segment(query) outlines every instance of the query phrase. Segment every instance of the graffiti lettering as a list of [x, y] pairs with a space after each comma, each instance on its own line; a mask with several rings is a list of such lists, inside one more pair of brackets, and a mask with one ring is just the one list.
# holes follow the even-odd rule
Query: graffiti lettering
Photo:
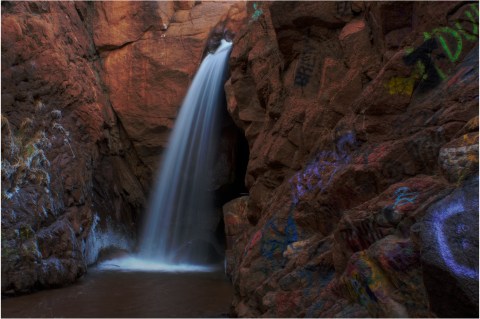
[[455, 22], [455, 29], [447, 26], [436, 28], [428, 32], [424, 32], [424, 43], [415, 50], [406, 50], [406, 56], [404, 56], [404, 61], [406, 65], [415, 66], [415, 69], [409, 78], [394, 77], [390, 79], [386, 86], [390, 94], [399, 94], [412, 95], [414, 86], [418, 81], [418, 92], [423, 93], [433, 88], [446, 78], [446, 74], [444, 70], [440, 69], [432, 58], [433, 51], [439, 48], [439, 44], [445, 55], [451, 63], [457, 62], [461, 56], [464, 46], [463, 39], [471, 42], [478, 41], [478, 5], [472, 4], [469, 9], [473, 11], [465, 10], [464, 14], [472, 25], [471, 33], [464, 30], [460, 21]]
[[[435, 28], [437, 29], [432, 30], [432, 33], [425, 32], [423, 37], [427, 40], [432, 38], [432, 34], [434, 34], [440, 43], [444, 51], [451, 62], [456, 62], [460, 56], [462, 51], [463, 43], [460, 34], [456, 31], [448, 27]], [[456, 46], [453, 52], [451, 50], [445, 37], [445, 35], [450, 35], [455, 40]]]

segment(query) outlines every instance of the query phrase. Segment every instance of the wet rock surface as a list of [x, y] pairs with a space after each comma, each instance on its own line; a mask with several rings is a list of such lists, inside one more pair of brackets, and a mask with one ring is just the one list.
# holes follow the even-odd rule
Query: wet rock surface
[[[250, 149], [246, 178], [249, 196], [236, 199], [223, 207], [230, 248], [227, 252], [227, 269], [235, 286], [234, 308], [238, 316], [260, 317], [416, 317], [445, 316], [478, 317], [478, 5], [470, 3], [397, 3], [327, 2], [323, 3], [263, 2], [248, 4], [249, 24], [237, 34], [231, 56], [231, 76], [225, 86], [229, 111], [237, 125], [243, 129]], [[445, 293], [445, 281], [451, 289]]]

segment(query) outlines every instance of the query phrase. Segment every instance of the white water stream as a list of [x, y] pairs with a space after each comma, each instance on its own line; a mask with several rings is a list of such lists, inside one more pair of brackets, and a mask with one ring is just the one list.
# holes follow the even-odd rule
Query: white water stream
[[207, 266], [210, 254], [221, 249], [213, 235], [218, 223], [218, 217], [212, 205], [209, 189], [213, 164], [213, 156], [216, 150], [219, 108], [224, 98], [224, 87], [229, 55], [233, 45], [224, 40], [215, 52], [207, 55], [196, 74], [184, 100], [178, 116], [156, 180], [156, 184], [149, 203], [146, 219], [140, 239], [140, 250], [137, 256], [104, 262], [99, 268], [150, 271], [206, 271], [214, 268]]

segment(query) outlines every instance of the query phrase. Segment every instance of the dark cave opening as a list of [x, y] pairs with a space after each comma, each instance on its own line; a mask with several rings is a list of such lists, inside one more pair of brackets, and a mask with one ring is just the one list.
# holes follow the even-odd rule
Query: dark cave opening
[[214, 208], [218, 212], [220, 219], [215, 232], [216, 239], [222, 248], [222, 254], [221, 259], [224, 259], [224, 254], [226, 242], [225, 226], [222, 208], [224, 204], [240, 196], [248, 195], [248, 191], [245, 185], [245, 178], [249, 157], [249, 147], [243, 131], [237, 127], [227, 110], [226, 105], [226, 100], [224, 100], [224, 106], [221, 110], [220, 119], [221, 126], [220, 130], [219, 147], [217, 155], [217, 163], [222, 160], [228, 164], [228, 171], [227, 175], [223, 177], [226, 182], [221, 184], [214, 192], [213, 197]]

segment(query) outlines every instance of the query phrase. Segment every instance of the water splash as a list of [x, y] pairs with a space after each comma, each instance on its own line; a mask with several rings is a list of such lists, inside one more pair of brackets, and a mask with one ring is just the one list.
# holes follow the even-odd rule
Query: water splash
[[224, 99], [223, 87], [226, 77], [227, 64], [232, 44], [223, 40], [216, 52], [207, 56], [203, 61], [188, 91], [177, 118], [157, 179], [156, 185], [149, 204], [146, 221], [141, 236], [139, 257], [144, 261], [159, 263], [159, 269], [166, 264], [207, 264], [209, 252], [221, 250], [213, 235], [219, 218], [211, 205], [209, 191], [212, 162], [216, 147], [215, 136], [217, 132], [219, 108]]
[[169, 263], [165, 263], [147, 259], [136, 257], [125, 257], [123, 258], [114, 259], [103, 262], [98, 265], [97, 269], [104, 270], [129, 271], [152, 272], [210, 272], [215, 270], [216, 268], [212, 266], [195, 265], [182, 263], [175, 264]]

